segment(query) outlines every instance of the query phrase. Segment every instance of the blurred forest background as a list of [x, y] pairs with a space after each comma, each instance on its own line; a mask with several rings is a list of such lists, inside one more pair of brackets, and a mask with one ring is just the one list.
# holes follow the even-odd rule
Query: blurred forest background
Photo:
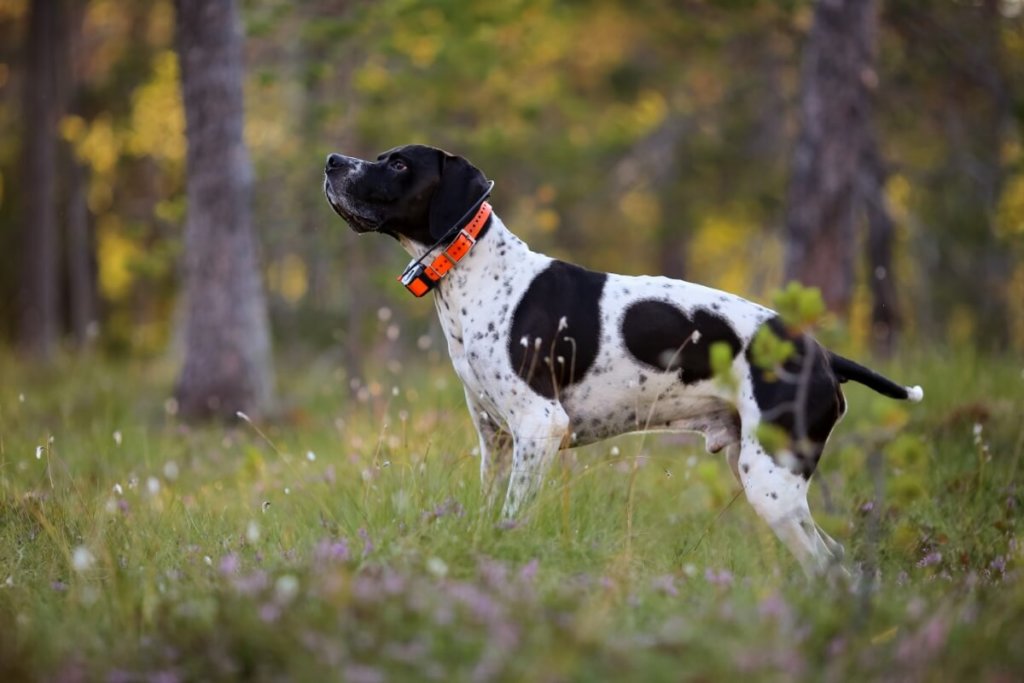
[[[367, 362], [395, 363], [413, 349], [440, 354], [432, 307], [410, 297], [393, 281], [407, 257], [390, 239], [356, 237], [330, 210], [322, 195], [322, 160], [331, 150], [365, 158], [408, 141], [432, 144], [466, 156], [498, 183], [492, 202], [508, 225], [535, 248], [600, 270], [676, 275], [760, 300], [791, 277], [820, 287], [855, 348], [886, 353], [897, 339], [912, 344], [971, 345], [987, 351], [1024, 351], [1024, 4], [1019, 0], [778, 0], [492, 0], [486, 3], [455, 0], [244, 0], [237, 9], [243, 31], [244, 139], [253, 166], [249, 202], [276, 356], [331, 357], [356, 376]], [[169, 0], [0, 0], [0, 343], [43, 358], [60, 349], [89, 348], [113, 355], [154, 356], [182, 351], [187, 145], [174, 3]]]

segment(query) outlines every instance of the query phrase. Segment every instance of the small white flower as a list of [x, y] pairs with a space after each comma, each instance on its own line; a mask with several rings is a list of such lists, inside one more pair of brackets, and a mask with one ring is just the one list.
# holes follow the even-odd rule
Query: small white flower
[[73, 550], [72, 557], [72, 566], [74, 570], [81, 573], [91, 569], [95, 562], [95, 557], [87, 547], [83, 545], [77, 547]]
[[619, 456], [620, 454], [620, 450], [618, 446], [613, 446], [610, 451], [611, 456]]
[[541, 337], [536, 337], [535, 339], [534, 346], [536, 350], [539, 350], [541, 346], [542, 342], [542, 341]]
[[314, 452], [310, 450], [306, 452], [306, 457], [308, 461], [312, 462], [316, 460], [316, 456]]
[[240, 419], [251, 424], [251, 420], [247, 414], [241, 411], [236, 411], [236, 416]]
[[378, 319], [382, 322], [386, 322], [391, 319], [392, 315], [391, 309], [385, 306], [378, 309], [377, 314]]
[[24, 393], [19, 393], [18, 398], [19, 403], [24, 403], [26, 399]]
[[694, 330], [690, 337], [690, 341], [693, 343], [698, 343], [701, 338], [701, 334], [699, 330]]
[[166, 463], [163, 468], [163, 472], [166, 479], [172, 481], [176, 480], [179, 474], [179, 468], [175, 461], [171, 460]]
[[122, 486], [118, 483], [114, 483], [116, 484], [113, 487], [113, 491], [116, 495], [120, 496], [123, 495], [123, 490]]
[[263, 513], [267, 512], [271, 505], [270, 501], [264, 501], [261, 506], [261, 509]]
[[156, 495], [159, 493], [161, 486], [160, 481], [155, 477], [149, 476], [146, 483], [147, 489], [150, 495]]
[[559, 321], [557, 331], [559, 332], [565, 329], [567, 329], [568, 325], [566, 316], [562, 316]]
[[395, 386], [393, 386], [391, 392], [392, 396], [396, 397], [400, 395], [400, 391], [399, 387]]
[[284, 490], [285, 495], [290, 495], [290, 489], [289, 487], [285, 487]]
[[113, 439], [116, 446], [120, 447], [122, 444], [122, 434], [120, 430], [115, 430], [113, 433]]
[[430, 557], [426, 563], [426, 568], [428, 572], [438, 578], [444, 578], [448, 572], [448, 566], [443, 560], [437, 557]]
[[524, 347], [528, 347], [528, 337], [524, 335], [521, 339], [520, 341], [520, 345]]
[[696, 466], [698, 459], [696, 455], [690, 455], [686, 461], [686, 465], [688, 468], [692, 468]]
[[204, 563], [208, 566], [212, 566], [212, 558], [208, 555], [204, 555], [203, 559]]
[[[250, 520], [246, 529], [246, 538], [248, 542], [254, 544], [258, 542], [260, 538], [260, 528], [258, 523], [254, 520]], [[269, 502], [264, 504], [264, 509], [269, 506]]]
[[697, 569], [695, 565], [689, 563], [684, 565], [682, 569], [684, 574], [688, 577], [692, 578], [697, 575]]
[[275, 594], [278, 600], [285, 603], [291, 602], [296, 596], [299, 590], [299, 581], [294, 575], [286, 574], [279, 577], [275, 583]]
[[37, 446], [36, 449], [35, 454], [36, 460], [41, 459], [43, 452], [43, 446]]

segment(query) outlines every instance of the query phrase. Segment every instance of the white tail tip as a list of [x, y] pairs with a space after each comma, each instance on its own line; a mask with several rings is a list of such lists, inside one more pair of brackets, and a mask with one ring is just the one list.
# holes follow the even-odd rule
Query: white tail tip
[[918, 385], [916, 385], [912, 387], [906, 387], [907, 395], [907, 399], [913, 402], [922, 402], [924, 394], [922, 387]]

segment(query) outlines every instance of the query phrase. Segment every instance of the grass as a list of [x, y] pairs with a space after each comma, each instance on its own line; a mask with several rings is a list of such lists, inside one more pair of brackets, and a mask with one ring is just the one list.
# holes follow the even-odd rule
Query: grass
[[795, 563], [741, 497], [726, 465], [688, 437], [627, 437], [561, 455], [539, 499], [516, 525], [502, 524], [479, 490], [474, 437], [453, 375], [445, 365], [377, 375], [377, 380], [354, 388], [331, 367], [314, 364], [289, 374], [281, 389], [294, 409], [273, 423], [188, 426], [178, 421], [169, 394], [172, 370], [160, 364], [121, 364], [70, 358], [45, 371], [0, 355], [0, 679], [147, 681], [250, 679], [397, 681], [717, 680], [750, 677], [760, 680], [1016, 680], [1024, 669], [1024, 537], [1019, 512], [1024, 503], [1024, 377], [1020, 361], [931, 351], [886, 367], [895, 378], [924, 385], [927, 397], [920, 406], [890, 401], [856, 385], [846, 390], [852, 408], [822, 461], [810, 501], [817, 520], [846, 546], [850, 562], [878, 568], [872, 592], [805, 580]]

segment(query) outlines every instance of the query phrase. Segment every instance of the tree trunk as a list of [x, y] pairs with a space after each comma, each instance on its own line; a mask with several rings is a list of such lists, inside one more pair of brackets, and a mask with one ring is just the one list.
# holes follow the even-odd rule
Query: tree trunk
[[816, 0], [813, 23], [803, 55], [800, 102], [801, 126], [794, 152], [787, 200], [785, 277], [820, 288], [830, 310], [843, 314], [848, 310], [853, 288], [854, 225], [856, 220], [857, 176], [869, 127], [870, 93], [877, 79], [873, 69], [873, 52], [877, 21], [875, 0]]
[[184, 365], [175, 391], [181, 414], [186, 417], [230, 416], [240, 410], [251, 416], [265, 412], [269, 406], [272, 390], [269, 329], [250, 212], [251, 165], [243, 139], [242, 37], [234, 0], [176, 0], [176, 36], [180, 65], [188, 144], [186, 193], [187, 199], [184, 264], [185, 272]]
[[30, 355], [45, 358], [52, 356], [59, 336], [59, 303], [58, 238], [56, 208], [56, 127], [60, 112], [58, 92], [58, 62], [62, 3], [49, 0], [34, 0], [29, 10], [24, 101], [24, 169], [23, 186], [25, 190], [24, 215], [21, 226], [22, 272], [20, 278], [19, 316], [18, 335], [20, 347]]
[[868, 275], [872, 297], [871, 324], [871, 343], [875, 352], [883, 356], [890, 356], [894, 348], [901, 321], [896, 292], [892, 257], [894, 228], [884, 192], [887, 175], [887, 171], [879, 153], [876, 142], [872, 135], [867, 143], [862, 161], [860, 191], [867, 221], [868, 230], [866, 243], [867, 251]]
[[[98, 335], [98, 275], [95, 243], [88, 202], [89, 168], [76, 157], [73, 145], [65, 143], [60, 146], [59, 157], [62, 190], [61, 207], [65, 210], [64, 229], [66, 279], [64, 293], [66, 297], [69, 329], [76, 346], [81, 349], [92, 343]], [[86, 99], [84, 70], [87, 59], [83, 49], [83, 27], [87, 2], [83, 0], [60, 0], [65, 7], [63, 22], [64, 31], [60, 55], [61, 69], [62, 112], [86, 118], [85, 103]]]
[[97, 334], [97, 284], [94, 256], [95, 252], [90, 225], [90, 219], [87, 201], [88, 175], [87, 168], [77, 161], [69, 149], [67, 173], [68, 179], [67, 219], [66, 234], [67, 241], [68, 299], [70, 327], [76, 344], [80, 348], [88, 346]]

